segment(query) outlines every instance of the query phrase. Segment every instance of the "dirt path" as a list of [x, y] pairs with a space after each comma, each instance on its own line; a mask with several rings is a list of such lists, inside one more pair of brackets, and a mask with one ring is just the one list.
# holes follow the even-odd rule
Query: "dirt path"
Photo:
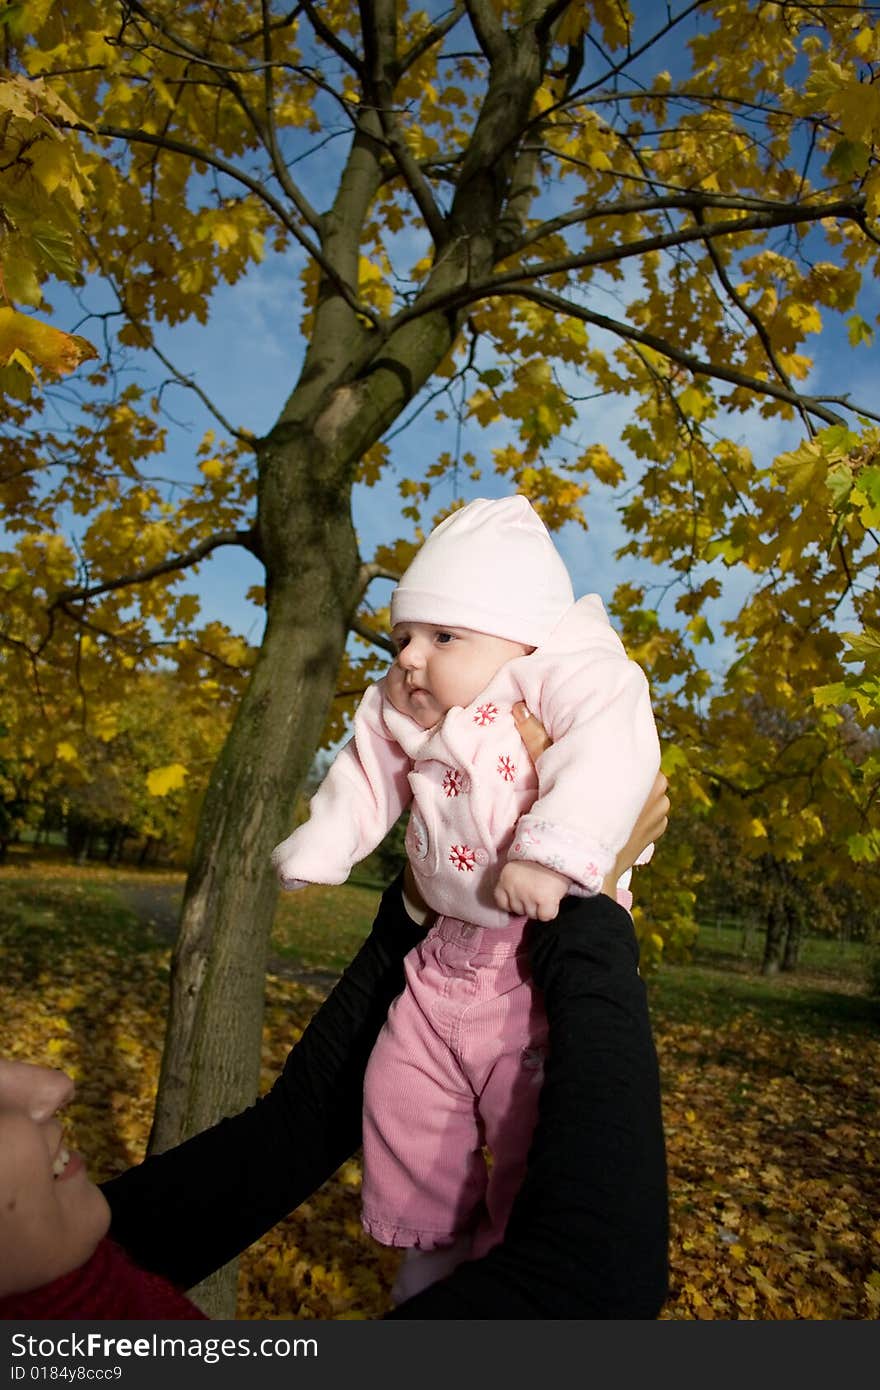
[[[177, 938], [179, 914], [182, 896], [182, 885], [171, 882], [149, 881], [134, 878], [118, 880], [114, 885], [122, 901], [137, 917], [143, 926], [148, 928], [163, 942], [173, 946]], [[270, 954], [268, 972], [285, 979], [327, 991], [334, 986], [339, 977], [338, 973], [300, 967], [280, 956]]]

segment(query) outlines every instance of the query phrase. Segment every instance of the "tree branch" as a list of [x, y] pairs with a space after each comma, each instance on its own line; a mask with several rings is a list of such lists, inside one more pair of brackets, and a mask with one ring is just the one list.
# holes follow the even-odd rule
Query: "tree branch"
[[323, 41], [326, 46], [336, 53], [362, 82], [364, 77], [363, 65], [357, 56], [334, 32], [321, 18], [317, 8], [310, 0], [302, 0], [302, 10], [307, 16], [315, 34]]
[[400, 70], [396, 52], [397, 34], [395, 5], [387, 0], [361, 0], [362, 23], [365, 57], [365, 94], [378, 114], [386, 144], [421, 214], [436, 247], [441, 249], [448, 239], [446, 224], [418, 163], [409, 149], [405, 135], [394, 111], [394, 93]]
[[[316, 234], [321, 229], [319, 216], [291, 179], [278, 150], [271, 104], [267, 102], [265, 124], [251, 104], [249, 99], [228, 66], [211, 59], [209, 55], [180, 35], [163, 20], [156, 17], [138, 0], [125, 0], [129, 8], [174, 44], [176, 52], [172, 55], [206, 66], [218, 74], [220, 82], [235, 98], [261, 142], [265, 144], [280, 184], [305, 222]], [[260, 0], [263, 19], [262, 34], [266, 68], [265, 77], [271, 96], [271, 42], [267, 26], [268, 14], [265, 0]]]
[[505, 43], [506, 37], [502, 23], [498, 18], [491, 0], [465, 0], [466, 9], [477, 41], [485, 57], [491, 62], [499, 58]]
[[[766, 327], [760, 317], [740, 294], [732, 283], [713, 239], [709, 237], [705, 244], [718, 278], [732, 302], [748, 320], [752, 325], [763, 347], [767, 357], [783, 385], [790, 391], [796, 393], [791, 381], [778, 359], [776, 352]], [[808, 434], [813, 435], [815, 431], [812, 421], [804, 408], [798, 407], [803, 422]], [[703, 212], [700, 208], [696, 213], [697, 222], [702, 226]]]
[[[596, 90], [615, 78], [692, 14], [704, 5], [705, 0], [692, 0], [692, 3], [676, 15], [670, 14], [667, 7], [667, 22], [636, 49], [628, 49], [625, 57], [594, 81], [570, 94], [568, 101], [578, 100]], [[550, 115], [555, 108], [551, 107], [548, 112], [543, 112], [542, 116]]]
[[358, 603], [373, 580], [379, 578], [398, 583], [401, 577], [399, 573], [388, 569], [375, 562], [363, 562], [360, 567], [356, 587]]
[[[527, 17], [534, 26], [536, 35], [540, 42], [546, 42], [553, 24], [558, 20], [568, 7], [570, 0], [548, 0], [541, 13], [535, 14], [530, 12]], [[540, 9], [540, 7], [532, 6], [529, 10]]]
[[391, 655], [395, 657], [397, 649], [392, 639], [386, 635], [374, 630], [357, 618], [353, 618], [350, 624], [350, 630]]
[[572, 303], [561, 296], [551, 292], [537, 289], [506, 290], [501, 293], [516, 293], [557, 313], [576, 318], [608, 331], [615, 336], [639, 343], [686, 368], [695, 375], [723, 380], [759, 395], [767, 395], [785, 402], [796, 408], [804, 407], [813, 415], [829, 424], [844, 424], [840, 416], [822, 406], [817, 398], [752, 377], [736, 369], [701, 359], [690, 353], [675, 347], [667, 340]]
[[405, 73], [430, 49], [441, 42], [454, 27], [465, 13], [466, 7], [464, 0], [456, 0], [445, 18], [440, 19], [425, 32], [400, 59], [400, 72]]
[[143, 143], [177, 153], [216, 169], [255, 194], [279, 219], [282, 224], [314, 260], [354, 313], [364, 316], [375, 327], [381, 327], [381, 318], [371, 307], [361, 302], [318, 247], [302, 230], [279, 201], [262, 182], [215, 154], [175, 138], [161, 137], [139, 129], [102, 124], [94, 128], [80, 122], [63, 122], [59, 120], [58, 124], [91, 136], [97, 135], [132, 143]]
[[[858, 222], [862, 215], [861, 197], [808, 208], [781, 204], [776, 210], [732, 220], [716, 222], [640, 239], [617, 246], [601, 248], [528, 267], [518, 267], [486, 278], [480, 282], [467, 282], [435, 295], [427, 295], [399, 313], [389, 326], [390, 332], [423, 314], [460, 308], [497, 294], [523, 292], [537, 280], [569, 271], [607, 265], [652, 251], [668, 249], [714, 237], [737, 235], [778, 226], [795, 225], [837, 216]], [[689, 195], [680, 206], [690, 206]]]
[[133, 571], [97, 585], [75, 587], [63, 590], [56, 594], [48, 606], [48, 612], [75, 602], [85, 601], [105, 593], [147, 582], [163, 574], [185, 569], [199, 562], [217, 548], [232, 545], [242, 546], [260, 559], [259, 547], [255, 529], [221, 532], [202, 542], [189, 551], [139, 571]]
[[[668, 195], [624, 199], [616, 203], [604, 204], [588, 209], [580, 208], [551, 219], [530, 230], [509, 254], [517, 254], [546, 237], [580, 224], [586, 225], [595, 218], [623, 217], [658, 212], [689, 211], [695, 214], [711, 209], [738, 211], [775, 218], [771, 225], [785, 225], [794, 221], [819, 220], [825, 216], [849, 216], [860, 225], [863, 215], [863, 200], [859, 197], [825, 205], [787, 203], [747, 196], [672, 190]], [[741, 225], [729, 223], [704, 224], [711, 235], [726, 234]], [[691, 232], [690, 240], [702, 239], [702, 233]], [[625, 173], [622, 178], [636, 177]], [[804, 213], [795, 219], [794, 213]]]
[[145, 349], [151, 351], [168, 370], [177, 384], [183, 388], [192, 391], [202, 402], [206, 409], [231, 436], [255, 451], [257, 447], [257, 438], [251, 431], [233, 426], [214, 403], [197, 381], [180, 371], [155, 341], [154, 335], [143, 324], [130, 308], [123, 292], [113, 274], [105, 269], [100, 256], [92, 244], [93, 254], [116, 295], [122, 311], [131, 323], [142, 334]]

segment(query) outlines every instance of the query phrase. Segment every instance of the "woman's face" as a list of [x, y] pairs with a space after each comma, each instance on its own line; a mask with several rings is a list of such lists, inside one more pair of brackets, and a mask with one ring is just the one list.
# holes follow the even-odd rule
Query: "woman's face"
[[88, 1178], [81, 1156], [66, 1149], [57, 1111], [73, 1097], [74, 1083], [61, 1072], [0, 1058], [0, 1295], [30, 1291], [78, 1267], [90, 1257], [109, 1227], [110, 1213], [105, 1197]]

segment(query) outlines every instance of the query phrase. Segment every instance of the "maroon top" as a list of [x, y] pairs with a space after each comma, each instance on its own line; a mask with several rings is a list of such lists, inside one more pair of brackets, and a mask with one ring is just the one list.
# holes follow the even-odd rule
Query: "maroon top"
[[139, 1269], [118, 1245], [104, 1237], [86, 1264], [36, 1289], [0, 1298], [0, 1320], [84, 1320], [95, 1319], [118, 1320], [202, 1320], [206, 1317], [187, 1297], [161, 1276]]

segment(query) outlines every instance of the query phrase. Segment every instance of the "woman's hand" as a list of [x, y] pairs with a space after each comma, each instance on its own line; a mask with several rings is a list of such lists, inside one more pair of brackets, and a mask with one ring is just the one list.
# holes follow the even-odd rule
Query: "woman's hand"
[[643, 850], [660, 838], [667, 829], [670, 804], [667, 793], [668, 781], [664, 774], [658, 771], [654, 783], [626, 844], [619, 852], [613, 869], [603, 882], [602, 891], [613, 898], [617, 897], [617, 882], [624, 872], [632, 867]]
[[[614, 868], [604, 881], [602, 891], [613, 898], [617, 897], [617, 881], [635, 862], [644, 849], [659, 839], [667, 829], [670, 804], [667, 792], [668, 783], [664, 774], [659, 772], [628, 840], [617, 856]], [[528, 709], [524, 703], [518, 702], [512, 709], [513, 718], [530, 758], [534, 764], [552, 742], [542, 724]]]
[[418, 925], [422, 925], [426, 923], [429, 917], [433, 915], [432, 911], [425, 902], [418, 888], [411, 865], [408, 858], [404, 867], [403, 886], [403, 895], [404, 909], [411, 920]]

